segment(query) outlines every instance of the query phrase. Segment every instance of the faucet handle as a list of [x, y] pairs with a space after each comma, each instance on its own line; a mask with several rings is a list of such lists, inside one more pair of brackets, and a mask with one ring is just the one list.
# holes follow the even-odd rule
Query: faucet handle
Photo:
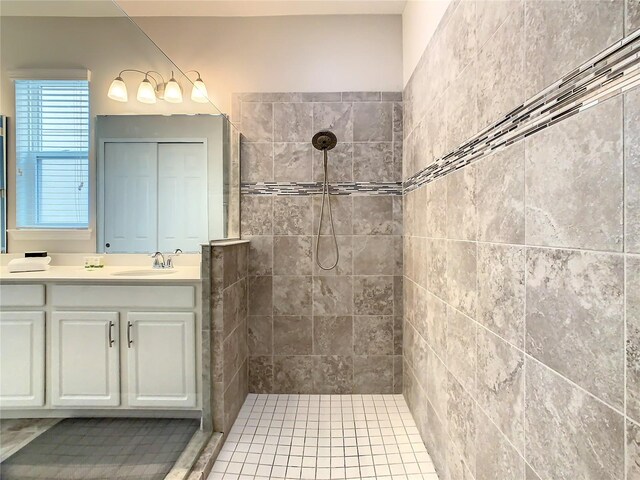
[[168, 254], [166, 262], [166, 268], [172, 268], [174, 267], [173, 262], [173, 257], [178, 256], [182, 253], [182, 249], [177, 248], [173, 254]]
[[[166, 268], [165, 260], [164, 255], [160, 252], [158, 251], [151, 255], [151, 256], [154, 260], [153, 264], [153, 268]], [[162, 260], [159, 259], [161, 258]]]

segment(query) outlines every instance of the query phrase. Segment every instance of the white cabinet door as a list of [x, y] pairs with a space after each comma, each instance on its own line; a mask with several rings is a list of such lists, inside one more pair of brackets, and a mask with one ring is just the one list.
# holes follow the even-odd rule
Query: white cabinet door
[[117, 312], [57, 312], [52, 313], [51, 344], [52, 405], [57, 406], [118, 406], [120, 402], [119, 341], [119, 320]]
[[171, 252], [178, 248], [186, 252], [199, 251], [201, 243], [208, 243], [207, 159], [205, 143], [160, 143], [158, 147], [158, 251]]
[[157, 250], [157, 143], [106, 143], [104, 147], [104, 231], [105, 253], [148, 253]]
[[0, 317], [0, 407], [15, 407], [40, 406], [44, 405], [45, 367], [45, 312], [1, 312]]
[[130, 406], [161, 407], [194, 407], [196, 403], [195, 355], [195, 317], [193, 313], [180, 312], [170, 313], [136, 312], [128, 314], [127, 330], [128, 348], [128, 402]]

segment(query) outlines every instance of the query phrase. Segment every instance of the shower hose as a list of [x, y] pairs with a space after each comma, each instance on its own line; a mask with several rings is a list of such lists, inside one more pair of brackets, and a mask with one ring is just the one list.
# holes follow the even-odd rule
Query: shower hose
[[[323, 168], [324, 176], [322, 192], [322, 199], [316, 244], [316, 263], [321, 269], [326, 271], [334, 269], [337, 265], [339, 260], [339, 250], [335, 230], [334, 221], [332, 215], [331, 200], [329, 191], [328, 174], [328, 158], [327, 149], [323, 149]], [[336, 253], [334, 263], [328, 267], [323, 265], [320, 259], [319, 253], [320, 237], [321, 235], [324, 216], [325, 198], [328, 206], [328, 209], [330, 226]]]

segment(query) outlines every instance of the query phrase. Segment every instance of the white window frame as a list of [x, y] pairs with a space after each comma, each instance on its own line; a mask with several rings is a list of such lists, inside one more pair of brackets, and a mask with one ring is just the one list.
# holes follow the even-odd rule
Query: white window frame
[[[93, 202], [92, 195], [94, 195], [93, 174], [92, 149], [91, 145], [92, 131], [91, 126], [92, 122], [90, 114], [89, 121], [90, 125], [88, 150], [86, 154], [89, 166], [88, 177], [88, 223], [86, 227], [76, 228], [20, 228], [6, 229], [11, 240], [23, 241], [27, 240], [89, 240], [92, 235], [92, 224], [94, 220]], [[80, 68], [78, 69], [25, 69], [8, 71], [8, 76], [12, 81], [19, 80], [81, 80], [91, 82], [91, 70]], [[12, 202], [16, 220], [17, 222], [17, 192], [13, 191]], [[17, 162], [16, 152], [14, 150], [14, 158]], [[13, 97], [15, 102], [15, 93]]]

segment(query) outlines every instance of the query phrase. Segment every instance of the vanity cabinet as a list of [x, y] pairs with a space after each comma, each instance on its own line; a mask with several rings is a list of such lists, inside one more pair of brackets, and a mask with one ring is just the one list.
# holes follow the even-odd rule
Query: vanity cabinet
[[156, 409], [190, 412], [202, 408], [201, 317], [201, 287], [197, 284], [125, 284], [118, 282], [102, 284], [88, 282], [83, 284], [64, 283], [0, 285], [0, 409], [37, 411], [43, 409], [72, 412], [76, 410], [125, 410]]
[[119, 314], [115, 312], [80, 312], [54, 311], [51, 315], [51, 401], [53, 406], [96, 406], [111, 407], [120, 405], [119, 334]]
[[127, 330], [128, 402], [130, 406], [161, 407], [194, 407], [196, 403], [196, 391], [195, 378], [196, 374], [195, 355], [195, 314], [186, 312], [132, 312], [127, 315]]
[[0, 312], [0, 407], [28, 407], [43, 406], [45, 399], [45, 316], [44, 312], [9, 312]]

